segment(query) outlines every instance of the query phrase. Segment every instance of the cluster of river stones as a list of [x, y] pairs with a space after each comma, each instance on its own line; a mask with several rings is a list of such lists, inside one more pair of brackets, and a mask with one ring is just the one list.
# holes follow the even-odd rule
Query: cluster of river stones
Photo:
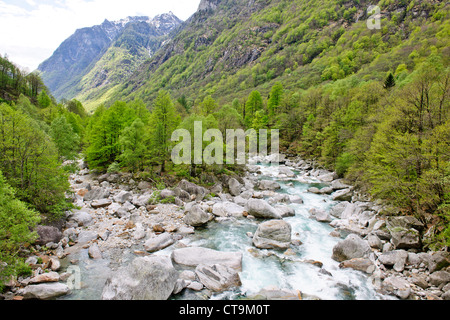
[[[70, 294], [74, 288], [68, 282], [73, 273], [67, 272], [67, 266], [77, 265], [80, 250], [88, 250], [88, 259], [99, 260], [107, 258], [117, 266], [105, 284], [101, 298], [107, 300], [163, 300], [182, 294], [181, 298], [209, 298], [214, 294], [241, 286], [242, 252], [223, 252], [207, 248], [186, 246], [181, 240], [196, 232], [196, 228], [206, 228], [212, 220], [251, 219], [258, 223], [257, 232], [248, 234], [255, 248], [272, 250], [275, 255], [292, 256], [292, 248], [303, 244], [297, 239], [293, 238], [291, 225], [282, 218], [296, 216], [289, 204], [303, 202], [301, 196], [276, 193], [281, 186], [277, 181], [259, 179], [259, 166], [249, 164], [244, 178], [224, 175], [209, 189], [184, 180], [173, 189], [153, 190], [149, 182], [133, 180], [131, 175], [123, 173], [98, 175], [89, 171], [83, 161], [79, 161], [80, 170], [69, 178], [74, 192], [73, 200], [78, 209], [67, 212], [65, 220], [56, 226], [38, 226], [39, 239], [35, 247], [40, 253], [31, 255], [27, 260], [34, 272], [31, 277], [13, 279], [7, 284], [9, 291], [1, 297], [8, 299], [53, 299]], [[381, 293], [402, 299], [450, 299], [450, 255], [447, 251], [421, 252], [421, 244], [426, 232], [422, 223], [413, 217], [397, 216], [385, 216], [386, 206], [379, 202], [373, 202], [337, 177], [335, 173], [315, 168], [311, 162], [282, 156], [278, 177], [287, 179], [298, 178], [298, 172], [305, 178], [312, 178], [326, 187], [310, 188], [307, 192], [330, 195], [337, 204], [328, 212], [315, 209], [310, 210], [311, 218], [335, 228], [331, 235], [343, 239], [332, 249], [332, 258], [340, 263], [339, 268], [351, 268], [367, 274]], [[261, 290], [253, 299], [303, 299], [302, 292], [273, 287]], [[143, 248], [133, 250], [134, 258], [130, 263], [121, 264], [121, 251], [137, 246]], [[253, 159], [253, 164], [272, 161], [271, 156]], [[171, 245], [173, 250], [169, 256], [157, 253]], [[308, 261], [321, 268], [321, 261]], [[187, 294], [197, 292], [195, 296]]]

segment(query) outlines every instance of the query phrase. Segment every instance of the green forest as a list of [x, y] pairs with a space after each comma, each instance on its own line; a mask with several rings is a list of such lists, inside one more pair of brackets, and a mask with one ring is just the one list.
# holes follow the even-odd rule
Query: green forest
[[[0, 57], [0, 259], [7, 264], [0, 275], [4, 280], [12, 274], [25, 274], [31, 270], [23, 263], [23, 252], [36, 238], [33, 228], [39, 223], [60, 219], [71, 207], [68, 175], [76, 169], [69, 160], [84, 159], [91, 169], [100, 172], [130, 172], [138, 179], [146, 179], [158, 184], [187, 179], [200, 184], [207, 184], [206, 175], [241, 171], [236, 165], [175, 165], [170, 161], [172, 132], [180, 127], [192, 132], [194, 121], [203, 121], [203, 129], [279, 129], [282, 152], [315, 160], [321, 167], [336, 171], [338, 175], [373, 198], [391, 205], [389, 214], [414, 216], [433, 230], [423, 247], [435, 250], [450, 246], [450, 29], [447, 4], [428, 1], [401, 1], [405, 11], [381, 19], [382, 30], [368, 30], [364, 21], [356, 22], [357, 6], [338, 0], [331, 7], [327, 1], [320, 1], [313, 6], [306, 2], [275, 1], [241, 22], [234, 15], [229, 20], [218, 14], [209, 21], [218, 25], [201, 46], [195, 43], [196, 34], [189, 29], [182, 31], [178, 38], [183, 40], [184, 52], [169, 57], [156, 71], [144, 63], [141, 69], [145, 71], [121, 86], [113, 97], [89, 101], [90, 114], [79, 100], [56, 101], [36, 73], [26, 74], [6, 57]], [[242, 66], [222, 59], [218, 53], [231, 46], [253, 50], [262, 43], [266, 46], [257, 60]], [[427, 18], [413, 19], [413, 10], [429, 12]], [[381, 9], [397, 6], [398, 2], [381, 0]], [[133, 86], [151, 72], [152, 76], [140, 87]], [[212, 71], [205, 73], [205, 66], [212, 65]], [[340, 25], [343, 19], [348, 27]], [[243, 37], [244, 30], [251, 30]]]

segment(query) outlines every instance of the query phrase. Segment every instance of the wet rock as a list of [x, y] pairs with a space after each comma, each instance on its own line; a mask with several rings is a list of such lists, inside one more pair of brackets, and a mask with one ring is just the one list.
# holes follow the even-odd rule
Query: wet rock
[[250, 296], [249, 299], [254, 300], [303, 300], [302, 293], [299, 291], [290, 290], [286, 289], [282, 289], [275, 287], [268, 287], [263, 289], [253, 296]]
[[265, 201], [260, 199], [250, 199], [247, 203], [246, 207], [246, 211], [251, 215], [257, 218], [277, 219], [281, 219], [282, 218], [279, 212], [269, 204]]
[[290, 202], [296, 204], [303, 204], [304, 202], [302, 198], [303, 197], [301, 197], [297, 195], [290, 195], [289, 198], [290, 198]]
[[292, 207], [285, 205], [278, 205], [274, 208], [280, 213], [281, 217], [291, 217], [295, 216], [295, 211]]
[[79, 233], [78, 238], [77, 240], [78, 244], [82, 245], [87, 243], [98, 238], [98, 232], [86, 230]]
[[352, 187], [344, 183], [342, 179], [339, 179], [337, 180], [332, 181], [331, 186], [334, 189], [332, 190], [337, 190], [348, 189]]
[[67, 285], [60, 283], [43, 283], [45, 284], [28, 285], [24, 290], [22, 294], [25, 299], [31, 299], [48, 300], [56, 298], [60, 296], [66, 295], [70, 293], [70, 289]]
[[310, 193], [316, 194], [320, 194], [320, 189], [316, 187], [310, 187], [307, 191]]
[[258, 248], [263, 249], [288, 249], [290, 245], [292, 229], [289, 223], [283, 220], [270, 220], [259, 225], [257, 230], [254, 235], [253, 240], [253, 245]]
[[238, 252], [227, 252], [217, 251], [212, 249], [199, 247], [187, 247], [185, 248], [177, 249], [173, 251], [171, 257], [174, 263], [184, 266], [191, 267], [196, 267], [201, 264], [204, 265], [212, 265], [217, 264], [224, 265], [237, 270], [242, 270], [242, 253]]
[[148, 252], [155, 252], [163, 249], [171, 245], [175, 242], [172, 236], [168, 233], [164, 233], [162, 234], [157, 236], [149, 239], [145, 242], [144, 247], [144, 249]]
[[350, 202], [340, 202], [331, 208], [330, 213], [333, 216], [340, 219], [343, 212], [349, 203]]
[[102, 300], [167, 300], [173, 292], [178, 278], [178, 273], [174, 268], [169, 258], [164, 256], [154, 256], [138, 257], [129, 265], [120, 269], [107, 279], [102, 295]]
[[333, 249], [332, 259], [336, 261], [341, 262], [352, 259], [357, 258], [365, 258], [371, 251], [370, 247], [367, 242], [362, 239], [357, 235], [351, 233], [346, 239], [338, 243]]
[[102, 259], [102, 253], [97, 243], [94, 243], [89, 247], [88, 254], [90, 258], [95, 260]]
[[280, 166], [278, 171], [279, 173], [279, 175], [284, 175], [288, 177], [295, 177], [295, 174], [290, 168], [286, 167]]
[[207, 288], [215, 292], [222, 292], [228, 290], [232, 288], [241, 286], [241, 281], [238, 273], [235, 269], [225, 266], [219, 264], [209, 265], [198, 265], [195, 270], [196, 275], [202, 284]]

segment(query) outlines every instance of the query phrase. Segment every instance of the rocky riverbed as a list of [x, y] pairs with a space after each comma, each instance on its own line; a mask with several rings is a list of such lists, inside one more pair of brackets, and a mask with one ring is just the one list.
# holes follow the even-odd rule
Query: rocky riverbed
[[[56, 227], [40, 226], [37, 230], [40, 236], [37, 248], [41, 253], [29, 257], [27, 261], [33, 268], [33, 276], [26, 278], [13, 279], [8, 285], [10, 290], [2, 297], [9, 299], [198, 299], [219, 298], [225, 294], [230, 298], [277, 299], [325, 299], [343, 296], [321, 296], [321, 291], [296, 286], [296, 279], [302, 277], [319, 277], [324, 284], [331, 283], [348, 287], [357, 279], [364, 285], [353, 284], [353, 290], [359, 290], [359, 285], [372, 294], [360, 296], [356, 294], [351, 298], [402, 299], [450, 299], [450, 257], [448, 252], [420, 252], [422, 237], [427, 235], [423, 225], [413, 217], [385, 216], [386, 207], [379, 202], [372, 202], [366, 195], [360, 194], [337, 177], [335, 173], [315, 168], [312, 163], [296, 158], [284, 159], [279, 167], [269, 167], [270, 157], [253, 158], [244, 177], [224, 176], [208, 189], [183, 180], [174, 189], [152, 190], [150, 182], [135, 181], [127, 174], [93, 175], [80, 160], [80, 170], [69, 178], [74, 192], [73, 200], [78, 209], [67, 212], [65, 221]], [[324, 251], [326, 261], [305, 258], [309, 243], [302, 243], [302, 229], [298, 229], [300, 212], [308, 213], [301, 222], [311, 221], [326, 234], [330, 248]], [[281, 270], [288, 268], [291, 275], [275, 285], [258, 284], [252, 287], [251, 262], [261, 270], [261, 265], [275, 266]], [[224, 237], [231, 237], [237, 232], [240, 238], [224, 241], [226, 250], [201, 246], [214, 240], [204, 238], [218, 237], [225, 228], [234, 229]], [[320, 205], [311, 206], [305, 197], [315, 196]], [[343, 284], [335, 279], [348, 273], [351, 280]], [[302, 194], [295, 188], [296, 183], [309, 186]], [[308, 266], [301, 272], [295, 271], [298, 265]], [[164, 199], [175, 204], [157, 204]], [[234, 245], [244, 242], [245, 246]]]

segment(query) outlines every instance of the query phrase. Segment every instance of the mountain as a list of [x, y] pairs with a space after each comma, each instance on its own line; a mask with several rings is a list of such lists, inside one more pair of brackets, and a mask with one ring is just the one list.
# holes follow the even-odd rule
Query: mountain
[[42, 75], [44, 82], [56, 98], [62, 98], [71, 99], [78, 95], [88, 95], [90, 89], [100, 90], [112, 86], [132, 72], [139, 65], [154, 54], [168, 38], [171, 31], [172, 31], [183, 22], [171, 13], [158, 15], [154, 18], [144, 17], [130, 17], [117, 21], [111, 21], [105, 20], [101, 25], [77, 30], [73, 35], [63, 42], [50, 58], [42, 63], [38, 68]]
[[281, 82], [286, 89], [300, 90], [354, 76], [360, 79], [384, 79], [388, 71], [395, 72], [399, 65], [405, 64], [408, 69], [413, 69], [415, 64], [414, 55], [425, 56], [429, 53], [431, 36], [439, 53], [448, 53], [448, 42], [442, 38], [448, 23], [446, 16], [449, 7], [444, 2], [431, 0], [421, 1], [380, 1], [380, 29], [368, 28], [367, 21], [371, 18], [367, 11], [372, 2], [367, 0], [294, 0], [202, 0], [198, 10], [166, 45], [150, 59], [146, 61], [127, 79], [108, 96], [98, 96], [99, 101], [111, 103], [115, 100], [140, 98], [150, 103], [161, 88], [170, 89], [175, 99], [183, 95], [198, 102], [208, 95], [228, 104], [235, 98], [245, 98], [255, 89], [267, 95], [274, 83]]

